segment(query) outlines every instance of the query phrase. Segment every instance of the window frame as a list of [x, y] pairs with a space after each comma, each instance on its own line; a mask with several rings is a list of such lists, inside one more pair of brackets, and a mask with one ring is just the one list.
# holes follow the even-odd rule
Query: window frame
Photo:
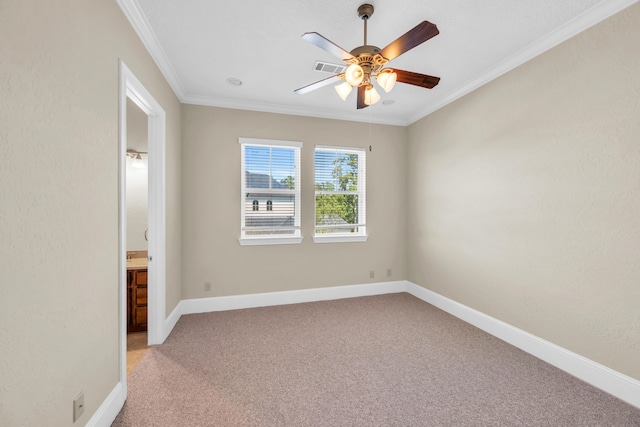
[[[313, 239], [315, 243], [366, 242], [368, 238], [366, 223], [366, 149], [358, 147], [349, 147], [320, 145], [316, 145], [314, 149], [314, 234]], [[358, 229], [358, 233], [333, 233], [329, 234], [321, 233], [317, 233], [318, 227], [315, 222], [315, 218], [317, 206], [316, 203], [318, 194], [346, 194], [342, 191], [329, 191], [316, 189], [316, 157], [318, 151], [345, 153], [358, 155], [358, 180], [356, 192], [348, 192], [351, 194], [356, 194], [358, 198], [358, 219], [357, 223]]]
[[[285, 244], [298, 244], [302, 242], [303, 238], [300, 225], [301, 219], [301, 156], [302, 142], [247, 138], [241, 137], [237, 139], [240, 146], [241, 158], [241, 189], [240, 193], [241, 211], [240, 237], [238, 239], [240, 245], [262, 245]], [[246, 234], [246, 217], [245, 213], [246, 205], [246, 194], [253, 192], [246, 187], [245, 150], [247, 146], [291, 149], [294, 151], [295, 183], [295, 187], [291, 193], [294, 197], [294, 235], [288, 235], [275, 234], [254, 236]], [[260, 188], [261, 192], [271, 193], [273, 189], [267, 190]], [[282, 193], [281, 189], [274, 191], [273, 194]]]

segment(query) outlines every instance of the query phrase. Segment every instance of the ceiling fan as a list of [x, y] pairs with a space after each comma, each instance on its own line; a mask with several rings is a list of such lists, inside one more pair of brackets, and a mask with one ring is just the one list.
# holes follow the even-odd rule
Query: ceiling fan
[[428, 21], [424, 21], [382, 49], [372, 45], [367, 45], [367, 22], [374, 12], [374, 7], [370, 4], [362, 4], [358, 9], [358, 15], [364, 22], [364, 46], [355, 47], [350, 53], [316, 32], [310, 32], [303, 34], [302, 38], [341, 59], [348, 65], [346, 71], [295, 90], [294, 93], [303, 94], [330, 84], [336, 83], [341, 80], [346, 80], [335, 87], [340, 97], [345, 100], [353, 88], [357, 86], [357, 109], [362, 109], [374, 104], [380, 100], [380, 96], [373, 86], [373, 80], [388, 93], [396, 82], [404, 83], [431, 89], [439, 83], [441, 78], [392, 68], [383, 68], [387, 63], [420, 44], [439, 34], [436, 25]]

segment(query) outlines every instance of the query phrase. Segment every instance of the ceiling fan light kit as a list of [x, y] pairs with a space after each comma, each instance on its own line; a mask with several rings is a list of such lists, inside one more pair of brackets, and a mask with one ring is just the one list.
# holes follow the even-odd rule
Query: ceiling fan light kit
[[380, 87], [382, 87], [387, 93], [391, 91], [395, 84], [397, 80], [397, 74], [393, 70], [389, 69], [385, 69], [377, 74], [376, 81]]
[[353, 87], [358, 86], [363, 80], [365, 75], [363, 69], [360, 65], [356, 64], [352, 64], [348, 66], [348, 67], [345, 73], [345, 78], [348, 84], [349, 84]]
[[343, 101], [346, 101], [347, 96], [349, 95], [353, 88], [353, 86], [348, 82], [346, 81], [336, 86], [335, 85], [335, 89]]
[[365, 98], [364, 103], [367, 105], [372, 105], [376, 103], [380, 100], [380, 96], [377, 92], [375, 88], [371, 84], [366, 88], [365, 93]]
[[383, 68], [388, 62], [440, 33], [437, 27], [428, 21], [424, 21], [394, 41], [383, 49], [367, 44], [367, 21], [373, 15], [374, 7], [369, 4], [363, 4], [358, 9], [358, 15], [364, 22], [364, 44], [348, 52], [316, 32], [304, 33], [302, 38], [336, 56], [344, 61], [348, 66], [344, 73], [341, 73], [295, 90], [295, 93], [302, 94], [341, 80], [345, 81], [335, 87], [338, 94], [344, 101], [355, 86], [358, 88], [357, 110], [374, 104], [380, 100], [380, 96], [373, 86], [373, 80], [386, 92], [390, 92], [397, 82], [418, 86], [430, 89], [436, 86], [441, 78], [407, 71], [389, 68]]

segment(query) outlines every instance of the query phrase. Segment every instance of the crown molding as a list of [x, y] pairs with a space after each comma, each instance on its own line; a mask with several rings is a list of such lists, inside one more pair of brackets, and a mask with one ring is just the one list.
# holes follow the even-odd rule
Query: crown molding
[[399, 126], [406, 126], [408, 123], [404, 120], [396, 118], [392, 118], [382, 115], [374, 115], [362, 110], [355, 110], [351, 112], [332, 110], [307, 108], [303, 107], [266, 103], [260, 103], [253, 101], [247, 101], [234, 99], [203, 96], [187, 94], [181, 101], [186, 104], [209, 106], [234, 109], [301, 116], [368, 123]]
[[504, 60], [484, 73], [451, 91], [438, 101], [427, 106], [405, 119], [384, 117], [384, 115], [360, 114], [356, 111], [348, 113], [323, 109], [305, 108], [277, 104], [263, 103], [187, 94], [173, 67], [143, 13], [135, 0], [116, 0], [118, 4], [178, 98], [182, 103], [235, 109], [321, 118], [401, 126], [408, 126], [530, 60], [607, 18], [638, 2], [640, 0], [611, 0], [603, 1], [561, 27], [537, 40]]
[[118, 4], [154, 61], [181, 103], [235, 109], [273, 113], [340, 120], [402, 126], [406, 126], [407, 122], [403, 120], [390, 118], [383, 116], [364, 115], [357, 112], [347, 113], [339, 111], [330, 111], [323, 109], [303, 108], [278, 104], [260, 103], [233, 99], [187, 94], [172, 65], [136, 0], [116, 0]]
[[180, 101], [184, 103], [185, 92], [184, 88], [164, 50], [139, 6], [136, 0], [116, 0], [121, 9], [161, 72]]
[[506, 73], [582, 32], [639, 1], [637, 0], [609, 0], [600, 3], [553, 31], [535, 41], [477, 77], [450, 92], [437, 102], [428, 106], [417, 113], [407, 121], [407, 126], [423, 118], [441, 108], [499, 77]]

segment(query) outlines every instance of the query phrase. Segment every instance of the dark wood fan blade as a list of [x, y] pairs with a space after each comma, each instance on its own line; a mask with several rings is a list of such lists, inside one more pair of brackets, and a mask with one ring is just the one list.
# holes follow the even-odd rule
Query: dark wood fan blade
[[412, 72], [403, 70], [393, 69], [397, 75], [397, 82], [418, 86], [430, 89], [434, 87], [439, 83], [440, 79], [439, 77], [436, 77]]
[[304, 34], [303, 34], [302, 38], [307, 41], [315, 45], [337, 57], [343, 60], [348, 60], [354, 57], [350, 53], [324, 37], [318, 33], [314, 32], [309, 32]]
[[357, 109], [362, 109], [367, 107], [369, 106], [365, 103], [365, 99], [366, 85], [360, 85], [362, 86], [358, 86], [357, 91], [358, 89], [357, 96]]
[[308, 85], [294, 90], [295, 93], [300, 94], [304, 94], [309, 92], [331, 84], [339, 82], [342, 78], [338, 75], [335, 75], [324, 79]]
[[439, 30], [437, 29], [436, 25], [428, 21], [424, 21], [394, 41], [383, 49], [380, 53], [386, 60], [391, 60], [399, 56], [405, 52], [413, 48], [439, 34]]

